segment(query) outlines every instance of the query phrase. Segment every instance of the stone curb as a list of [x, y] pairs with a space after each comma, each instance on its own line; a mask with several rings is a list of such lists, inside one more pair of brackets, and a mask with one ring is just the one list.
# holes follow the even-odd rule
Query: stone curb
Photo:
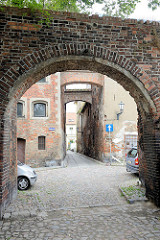
[[[12, 220], [23, 219], [28, 218], [41, 217], [45, 217], [49, 214], [46, 213], [49, 211], [32, 210], [34, 211], [23, 211], [19, 213], [19, 212], [10, 213], [9, 211], [9, 213], [5, 213], [3, 216], [3, 218], [2, 223], [5, 220]], [[52, 209], [51, 211], [53, 211]]]
[[57, 169], [65, 168], [67, 166], [53, 166], [51, 167], [46, 167], [34, 168], [36, 172], [44, 171], [48, 170]]
[[122, 193], [126, 199], [130, 204], [132, 204], [138, 201], [140, 202], [141, 201], [148, 201], [148, 199], [147, 199], [145, 195], [145, 197], [137, 198], [138, 197], [133, 198], [129, 198], [129, 196], [123, 191], [121, 187], [119, 187], [119, 189]]

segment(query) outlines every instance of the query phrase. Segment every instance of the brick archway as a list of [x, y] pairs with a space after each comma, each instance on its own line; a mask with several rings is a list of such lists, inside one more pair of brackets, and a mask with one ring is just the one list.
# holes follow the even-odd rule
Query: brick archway
[[[87, 43], [77, 42], [73, 35], [72, 41], [65, 39], [62, 41], [57, 39], [54, 43], [39, 45], [40, 38], [38, 26], [31, 29], [30, 23], [22, 23], [16, 22], [18, 28], [18, 32], [29, 31], [37, 32], [34, 41], [35, 46], [28, 46], [26, 53], [23, 48], [21, 56], [17, 47], [15, 58], [11, 61], [3, 59], [10, 59], [12, 56], [11, 52], [5, 52], [6, 58], [2, 57], [2, 67], [0, 73], [0, 95], [1, 107], [0, 112], [1, 116], [0, 143], [0, 162], [1, 166], [0, 185], [0, 191], [1, 217], [5, 208], [16, 195], [17, 191], [16, 182], [16, 103], [23, 93], [37, 81], [46, 76], [54, 73], [69, 70], [87, 70], [97, 72], [109, 76], [123, 86], [135, 100], [139, 113], [139, 139], [141, 164], [140, 167], [140, 175], [145, 183], [147, 191], [147, 196], [155, 202], [157, 206], [160, 206], [160, 184], [159, 180], [160, 176], [159, 164], [160, 148], [159, 124], [160, 114], [160, 91], [157, 73], [158, 70], [154, 70], [153, 65], [159, 66], [158, 60], [155, 56], [158, 56], [159, 50], [150, 46], [152, 52], [151, 57], [147, 55], [149, 50], [143, 49], [142, 53], [146, 59], [145, 61], [139, 60], [139, 50], [132, 55], [128, 55], [128, 50], [123, 53], [111, 45], [114, 40], [110, 40], [110, 44], [102, 42], [99, 38], [97, 45], [94, 41], [88, 42], [87, 35], [82, 39]], [[129, 22], [121, 20], [118, 26], [126, 33], [135, 35], [134, 31], [138, 33], [143, 30], [143, 38], [147, 39], [148, 33], [151, 39], [151, 33], [147, 32], [150, 26], [148, 22], [146, 25], [139, 23], [139, 29], [133, 30], [133, 25], [138, 24], [137, 22]], [[111, 33], [117, 34], [117, 39], [121, 39], [121, 35], [117, 29], [116, 19], [106, 18], [107, 23]], [[105, 22], [101, 23], [101, 19], [90, 18], [92, 24], [91, 28], [97, 28]], [[15, 22], [7, 19], [10, 32], [15, 28]], [[68, 15], [65, 16], [58, 12], [58, 19], [67, 19]], [[133, 53], [131, 44], [135, 43], [135, 39], [129, 41], [129, 50]], [[74, 19], [64, 21], [79, 22], [77, 14], [77, 20], [73, 13]], [[81, 18], [85, 26], [88, 26], [84, 18]], [[51, 31], [46, 26], [46, 31]], [[146, 66], [146, 60], [150, 63]], [[21, 12], [15, 13], [19, 16]], [[3, 57], [4, 51], [0, 53]], [[109, 35], [106, 30], [106, 37]], [[124, 25], [128, 26], [128, 30]], [[113, 28], [110, 28], [111, 23]], [[154, 56], [154, 61], [151, 61]], [[141, 37], [138, 36], [140, 41]], [[10, 8], [8, 14], [10, 14]]]
[[80, 101], [92, 104], [92, 99], [91, 90], [90, 92], [84, 91], [65, 91], [64, 96], [64, 104], [70, 103], [71, 102]]
[[[17, 80], [18, 84], [15, 84], [9, 94], [10, 100], [6, 108], [5, 113], [3, 117], [4, 126], [3, 126], [5, 142], [7, 148], [3, 148], [3, 157], [4, 161], [8, 162], [12, 161], [12, 176], [9, 176], [6, 182], [7, 183], [11, 181], [12, 185], [11, 186], [12, 191], [10, 191], [13, 198], [16, 194], [16, 188], [14, 188], [16, 181], [17, 180], [13, 177], [17, 174], [15, 173], [16, 165], [15, 167], [16, 158], [15, 154], [16, 150], [16, 145], [15, 141], [16, 137], [16, 114], [14, 109], [16, 109], [16, 102], [31, 85], [41, 78], [57, 71], [64, 70], [62, 71], [68, 70], [79, 69], [96, 70], [96, 72], [102, 73], [107, 75], [111, 77], [118, 82], [128, 90], [130, 90], [131, 95], [133, 96], [137, 104], [139, 111], [140, 120], [139, 125], [140, 139], [139, 139], [142, 151], [143, 159], [145, 155], [145, 159], [142, 161], [142, 178], [145, 179], [145, 183], [147, 183], [148, 175], [148, 170], [155, 171], [155, 167], [152, 162], [152, 169], [150, 169], [150, 159], [146, 159], [145, 150], [148, 152], [146, 146], [150, 146], [151, 151], [153, 160], [157, 161], [156, 152], [151, 148], [156, 145], [152, 143], [155, 141], [155, 126], [156, 128], [154, 117], [156, 117], [156, 108], [154, 103], [150, 97], [146, 89], [142, 89], [145, 87], [137, 79], [126, 70], [122, 69], [115, 64], [106, 61], [100, 57], [96, 59], [90, 56], [79, 56], [72, 55], [68, 56], [61, 56], [43, 61], [43, 62], [31, 67], [27, 74], [24, 72]], [[148, 186], [149, 192], [151, 196], [155, 201], [158, 206], [159, 203], [159, 198], [154, 199], [153, 191], [152, 194], [149, 184], [154, 184], [156, 175], [155, 174], [153, 180], [149, 179]], [[117, 80], [116, 73], [125, 81], [121, 82], [123, 80]], [[11, 150], [11, 155], [7, 155], [9, 147]], [[130, 84], [125, 85], [127, 80]], [[148, 129], [151, 129], [149, 134]], [[12, 181], [11, 177], [14, 179]], [[7, 134], [10, 132], [10, 135]], [[134, 93], [133, 88], [135, 91]]]
[[[28, 55], [16, 65], [15, 65], [8, 70], [1, 79], [2, 86], [2, 90], [6, 90], [5, 83], [10, 84], [10, 89], [9, 96], [19, 99], [27, 89], [40, 79], [55, 72], [60, 71], [58, 72], [69, 70], [93, 70], [99, 73], [106, 75], [121, 84], [131, 95], [135, 100], [137, 104], [140, 108], [144, 108], [144, 111], [150, 112], [157, 113], [157, 99], [153, 98], [153, 94], [150, 94], [150, 89], [155, 89], [159, 92], [155, 83], [147, 74], [143, 69], [134, 64], [126, 58], [119, 57], [116, 52], [111, 52], [111, 55], [117, 55], [116, 61], [112, 58], [110, 58], [109, 51], [105, 48], [95, 46], [91, 47], [86, 44], [73, 45], [69, 44], [63, 44], [63, 46], [58, 44], [48, 49], [43, 49], [30, 55]], [[84, 52], [87, 48], [87, 52], [84, 57]], [[65, 51], [65, 49], [70, 49], [70, 51]], [[141, 100], [144, 104], [139, 104]], [[101, 54], [98, 52], [101, 51]], [[141, 106], [145, 104], [145, 106]]]

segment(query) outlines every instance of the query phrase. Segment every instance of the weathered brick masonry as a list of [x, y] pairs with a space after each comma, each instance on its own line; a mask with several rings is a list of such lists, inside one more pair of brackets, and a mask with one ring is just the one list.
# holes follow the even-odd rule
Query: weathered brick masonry
[[[99, 160], [103, 159], [102, 158], [103, 152], [103, 138], [102, 115], [103, 93], [103, 89], [104, 75], [92, 72], [86, 71], [69, 71], [61, 73], [61, 90], [62, 88], [61, 95], [62, 99], [64, 99], [62, 102], [62, 106], [67, 103], [74, 101], [80, 101], [87, 102], [83, 110], [81, 115], [83, 119], [82, 120], [83, 124], [82, 129], [80, 126], [78, 132], [81, 129], [81, 133], [78, 134], [77, 139], [77, 151]], [[90, 89], [67, 89], [65, 88], [67, 84], [75, 84], [73, 83], [84, 84], [90, 83], [91, 87]], [[65, 107], [63, 111], [65, 112]]]
[[66, 104], [70, 102], [78, 101], [82, 101], [90, 103], [92, 103], [92, 98], [91, 91], [79, 90], [80, 91], [76, 90], [75, 91], [71, 90], [65, 90], [64, 93], [65, 93], [64, 96], [64, 103]]
[[86, 83], [98, 85], [102, 86], [103, 84], [103, 82], [104, 76], [94, 72], [84, 71], [68, 71], [66, 72], [62, 72], [61, 75], [61, 83], [62, 87], [64, 85], [78, 83], [82, 84]]
[[65, 72], [62, 72], [61, 75], [61, 80], [62, 94], [64, 94], [64, 102], [61, 104], [66, 104], [73, 101], [82, 101], [87, 102], [91, 104], [92, 102], [92, 92], [84, 89], [84, 90], [81, 89], [80, 91], [78, 90], [65, 89], [66, 85], [71, 84], [77, 83], [78, 84], [92, 84], [100, 86], [102, 86], [103, 82], [103, 75], [100, 75], [96, 73], [92, 73], [87, 71], [69, 71]]
[[82, 153], [95, 159], [102, 160], [103, 152], [104, 154], [103, 133], [103, 120], [102, 122], [103, 116], [102, 106], [103, 102], [103, 87], [101, 86], [92, 85], [92, 92], [91, 90], [92, 97], [92, 101], [91, 103], [87, 102], [82, 109], [80, 113], [81, 117], [81, 124], [78, 125], [77, 146], [78, 146], [77, 150]]
[[1, 122], [0, 135], [0, 188], [1, 216], [7, 204], [15, 197], [16, 187], [16, 122], [15, 107], [17, 101], [32, 84], [44, 77], [58, 71], [73, 70], [87, 70], [99, 72], [112, 78], [120, 83], [132, 95], [136, 102], [139, 113], [139, 146], [143, 156], [140, 160], [141, 164], [140, 170], [140, 174], [146, 184], [147, 194], [156, 204], [160, 206], [160, 170], [159, 166], [160, 146], [159, 142], [160, 102], [160, 51], [159, 47], [160, 27], [160, 23], [146, 21], [146, 22], [128, 19], [124, 20], [118, 18], [91, 16], [72, 13], [52, 12], [53, 23], [48, 26], [38, 23], [39, 17], [37, 12], [33, 17], [28, 9], [22, 9], [4, 8], [0, 15], [0, 32], [1, 36], [0, 45], [0, 59], [1, 63], [0, 74], [0, 100], [1, 104], [0, 109]]
[[[59, 74], [55, 74], [48, 77], [46, 83], [41, 83], [35, 84], [23, 95], [23, 99], [25, 102], [26, 113], [25, 117], [17, 118], [17, 138], [24, 139], [26, 140], [25, 163], [30, 165], [33, 167], [40, 167], [45, 166], [52, 163], [53, 164], [60, 165], [61, 161], [63, 158], [63, 152], [61, 148], [62, 142], [62, 134], [60, 122], [61, 122], [60, 116], [59, 111], [60, 113], [60, 106], [58, 106], [60, 102], [60, 86], [59, 88], [58, 83], [59, 78]], [[47, 101], [48, 106], [46, 111], [47, 111], [47, 118], [33, 118], [33, 102], [38, 100], [43, 101]], [[41, 150], [38, 149], [38, 136], [45, 136], [46, 140], [45, 149]], [[17, 159], [21, 161], [23, 159]], [[17, 148], [18, 150], [18, 143]]]

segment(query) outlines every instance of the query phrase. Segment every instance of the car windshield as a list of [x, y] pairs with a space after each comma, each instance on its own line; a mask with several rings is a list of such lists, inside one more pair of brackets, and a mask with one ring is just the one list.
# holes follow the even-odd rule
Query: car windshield
[[137, 154], [137, 149], [131, 149], [128, 153], [128, 157], [132, 157], [135, 158]]
[[20, 166], [24, 165], [25, 164], [19, 161], [18, 162], [19, 167]]

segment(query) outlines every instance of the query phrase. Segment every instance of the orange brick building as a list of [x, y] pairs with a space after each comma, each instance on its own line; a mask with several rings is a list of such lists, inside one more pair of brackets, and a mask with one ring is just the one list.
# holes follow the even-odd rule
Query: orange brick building
[[28, 90], [27, 90], [18, 103], [17, 108], [17, 151], [17, 156], [18, 160], [22, 161], [35, 167], [41, 166], [45, 166], [50, 164], [55, 165], [60, 165], [63, 158], [62, 143], [62, 137], [63, 135], [61, 125], [60, 90], [59, 73], [51, 75], [41, 80], [35, 84]]

